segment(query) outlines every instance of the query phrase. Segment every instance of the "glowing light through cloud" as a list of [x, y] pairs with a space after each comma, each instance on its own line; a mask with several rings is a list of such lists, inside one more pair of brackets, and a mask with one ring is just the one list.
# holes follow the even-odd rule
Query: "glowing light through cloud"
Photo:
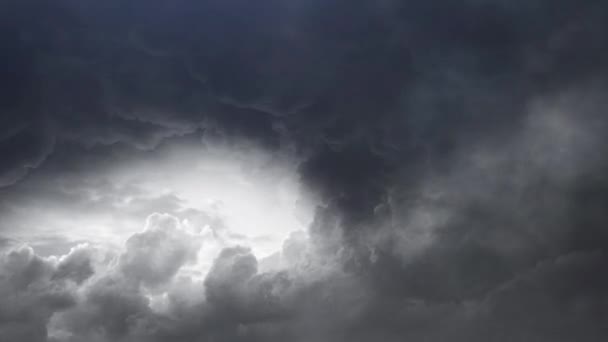
[[[257, 258], [267, 257], [281, 250], [282, 244], [291, 232], [305, 231], [312, 218], [312, 210], [297, 176], [297, 162], [265, 153], [262, 149], [222, 146], [181, 145], [149, 157], [129, 160], [109, 166], [102, 173], [97, 170], [86, 173], [67, 176], [45, 186], [47, 192], [64, 194], [65, 202], [45, 201], [44, 196], [32, 197], [20, 205], [22, 210], [10, 219], [24, 227], [18, 240], [31, 245], [40, 253], [49, 255], [62, 254], [65, 250], [57, 252], [57, 241], [50, 244], [56, 249], [48, 249], [45, 239], [66, 239], [65, 245], [70, 246], [83, 241], [118, 249], [132, 236], [142, 231], [147, 218], [156, 214], [165, 214], [175, 217], [179, 222], [180, 228], [203, 240], [197, 264], [184, 269], [202, 274], [206, 272], [221, 249], [236, 245], [249, 247]], [[25, 215], [29, 209], [33, 209], [36, 215]]]

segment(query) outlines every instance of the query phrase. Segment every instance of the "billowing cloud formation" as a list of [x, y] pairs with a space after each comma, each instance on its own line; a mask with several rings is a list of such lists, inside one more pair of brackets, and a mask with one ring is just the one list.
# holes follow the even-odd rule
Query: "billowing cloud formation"
[[[0, 340], [69, 342], [92, 341], [328, 341], [606, 341], [606, 277], [608, 181], [607, 136], [608, 6], [601, 0], [348, 1], [344, 0], [179, 1], [7, 0], [0, 5], [0, 38], [5, 52], [0, 58], [0, 181]], [[306, 232], [296, 232], [281, 213], [294, 209], [276, 205], [282, 195], [258, 190], [280, 183], [282, 173], [266, 166], [288, 159], [312, 199], [291, 199], [287, 202], [315, 202], [316, 210]], [[180, 153], [186, 146], [193, 154], [209, 155], [215, 146], [238, 152], [242, 169], [217, 182], [207, 173], [188, 173], [192, 165], [165, 156]], [[220, 215], [187, 198], [191, 194], [228, 193], [228, 184], [246, 184], [232, 195], [249, 204], [240, 206], [242, 217]], [[143, 231], [133, 234], [133, 225], [154, 212]], [[245, 158], [263, 149], [265, 159]], [[199, 169], [218, 166], [203, 159]], [[242, 180], [260, 179], [254, 188]], [[272, 199], [260, 206], [260, 194]]]
[[[602, 270], [607, 260], [604, 251], [576, 252], [540, 262], [532, 268], [502, 282], [483, 295], [461, 300], [442, 300], [433, 294], [438, 288], [401, 288], [401, 296], [393, 291], [379, 293], [373, 289], [384, 280], [352, 274], [340, 266], [345, 256], [340, 254], [312, 255], [313, 242], [300, 234], [291, 235], [278, 257], [287, 261], [273, 271], [260, 271], [257, 259], [248, 248], [237, 246], [225, 248], [219, 254], [203, 282], [177, 273], [183, 266], [171, 252], [189, 240], [167, 239], [157, 241], [159, 252], [150, 254], [149, 260], [140, 259], [139, 272], [125, 270], [125, 260], [134, 253], [133, 244], [143, 234], [162, 231], [166, 234], [177, 234], [178, 223], [173, 216], [153, 214], [148, 221], [146, 231], [131, 236], [120, 255], [103, 259], [89, 246], [78, 246], [62, 257], [40, 258], [28, 247], [20, 247], [2, 255], [1, 284], [3, 308], [1, 337], [6, 340], [41, 341], [183, 341], [216, 339], [222, 341], [279, 341], [283, 339], [333, 341], [366, 341], [374, 337], [389, 341], [398, 341], [405, 338], [440, 341], [449, 336], [455, 340], [492, 339], [508, 341], [531, 338], [542, 341], [561, 336], [568, 340], [600, 341], [604, 335], [601, 314], [605, 311], [606, 283]], [[419, 279], [432, 276], [428, 283], [436, 286], [461, 270], [444, 270], [445, 274], [435, 273], [432, 259], [426, 256], [426, 270], [420, 264], [407, 272], [430, 272], [411, 275]], [[458, 289], [457, 277], [445, 287]], [[488, 276], [488, 268], [470, 272]], [[471, 263], [489, 263], [494, 261], [469, 259]], [[161, 266], [170, 263], [175, 266], [169, 270]]]
[[119, 263], [122, 272], [146, 285], [152, 286], [170, 280], [186, 262], [195, 260], [197, 251], [200, 247], [200, 241], [180, 229], [180, 224], [177, 218], [167, 215], [154, 214], [148, 218], [145, 231], [134, 235], [127, 240], [125, 253], [121, 255]]
[[27, 341], [47, 341], [46, 325], [50, 317], [56, 312], [66, 309], [76, 304], [76, 294], [77, 286], [92, 275], [89, 252], [85, 246], [79, 246], [59, 260], [45, 259], [35, 255], [30, 247], [24, 246], [3, 254], [0, 263], [0, 293], [1, 313], [0, 336], [3, 340], [12, 341], [20, 340]]
[[[3, 275], [27, 287], [34, 283], [43, 294], [35, 295], [27, 291], [33, 310], [40, 312], [49, 295], [62, 295], [65, 301], [51, 307], [57, 314], [49, 324], [49, 313], [22, 329], [27, 333], [38, 331], [42, 340], [45, 325], [50, 324], [52, 336], [58, 340], [150, 340], [201, 339], [214, 338], [222, 340], [269, 340], [285, 338], [331, 340], [365, 340], [374, 336], [396, 341], [406, 336], [416, 339], [428, 338], [440, 341], [448, 335], [462, 341], [481, 336], [508, 341], [513, 339], [534, 337], [547, 340], [556, 334], [553, 324], [557, 319], [564, 322], [558, 334], [574, 339], [601, 340], [603, 333], [596, 322], [601, 316], [605, 285], [601, 270], [606, 260], [602, 252], [572, 254], [545, 261], [530, 270], [498, 286], [486, 296], [461, 302], [438, 302], [413, 295], [403, 302], [393, 302], [392, 295], [383, 296], [366, 287], [365, 279], [349, 276], [341, 271], [329, 259], [320, 261], [300, 253], [300, 266], [262, 274], [258, 272], [258, 261], [245, 247], [228, 248], [220, 253], [204, 283], [191, 284], [190, 288], [205, 294], [205, 300], [191, 302], [188, 289], [178, 282], [170, 286], [167, 299], [171, 303], [165, 309], [155, 312], [136, 275], [123, 272], [119, 268], [98, 274], [98, 279], [90, 281], [81, 288], [84, 297], [76, 304], [76, 287], [63, 287], [65, 292], [56, 293], [49, 290], [66, 286], [64, 274], [87, 274], [90, 266], [73, 267], [66, 273], [68, 264], [87, 264], [71, 260], [86, 260], [81, 246], [55, 264], [35, 256], [28, 247], [4, 255]], [[294, 245], [307, 243], [296, 235], [287, 242], [281, 256], [294, 262]], [[26, 338], [18, 332], [9, 329], [4, 336]], [[436, 324], [442, 328], [430, 332], [423, 327]], [[161, 264], [171, 259], [161, 254], [157, 260]], [[329, 266], [330, 274], [318, 275]], [[10, 285], [4, 290], [15, 291]]]

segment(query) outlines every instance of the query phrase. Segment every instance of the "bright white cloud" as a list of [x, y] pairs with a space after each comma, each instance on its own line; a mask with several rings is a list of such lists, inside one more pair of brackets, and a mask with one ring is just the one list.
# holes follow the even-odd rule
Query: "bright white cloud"
[[[12, 237], [33, 247], [44, 255], [62, 254], [78, 243], [86, 242], [105, 245], [118, 249], [129, 236], [141, 231], [141, 222], [154, 213], [166, 213], [176, 217], [181, 227], [192, 233], [212, 236], [201, 251], [201, 258], [208, 269], [214, 256], [223, 248], [235, 245], [248, 246], [257, 257], [266, 257], [278, 251], [291, 232], [304, 230], [313, 217], [297, 175], [297, 162], [246, 146], [200, 147], [202, 146], [181, 146], [150, 152], [98, 169], [61, 174], [52, 179], [31, 177], [28, 194], [15, 199], [16, 203], [11, 210], [4, 213], [5, 225], [10, 224], [13, 232], [20, 232]], [[60, 249], [58, 239], [65, 246]]]

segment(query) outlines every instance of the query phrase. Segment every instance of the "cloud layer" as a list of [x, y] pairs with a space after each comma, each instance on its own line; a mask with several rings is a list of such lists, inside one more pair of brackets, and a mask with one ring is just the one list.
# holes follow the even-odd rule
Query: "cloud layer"
[[[606, 341], [608, 216], [606, 81], [608, 66], [607, 5], [601, 0], [468, 1], [349, 1], [343, 0], [183, 1], [7, 0], [0, 5], [0, 89], [0, 341], [96, 342], [237, 341]], [[239, 215], [224, 210], [217, 197], [208, 202], [192, 200], [210, 194], [240, 199]], [[292, 210], [304, 217], [305, 231], [293, 230]], [[221, 163], [233, 159], [238, 171]]]

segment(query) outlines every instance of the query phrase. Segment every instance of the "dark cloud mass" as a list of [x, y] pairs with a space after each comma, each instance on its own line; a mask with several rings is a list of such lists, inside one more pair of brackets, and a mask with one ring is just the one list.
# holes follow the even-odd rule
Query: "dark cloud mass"
[[[0, 3], [0, 331], [0, 341], [45, 342], [291, 341], [312, 342], [470, 341], [597, 342], [608, 340], [608, 134], [608, 2], [597, 0], [348, 1], [344, 0], [176, 0], [5, 0]], [[214, 153], [246, 165], [241, 172], [265, 185], [281, 183], [280, 170], [271, 166], [289, 159], [308, 198], [297, 198], [298, 211], [310, 201], [316, 209], [306, 231], [292, 232], [274, 255], [260, 255], [254, 247], [273, 242], [263, 232], [271, 231], [278, 207], [266, 208], [267, 225], [244, 218], [248, 230], [234, 232], [221, 200], [193, 206], [182, 193], [206, 195], [215, 183], [168, 190], [147, 180], [179, 179], [166, 170], [218, 172], [227, 178], [215, 188], [243, 182], [220, 165], [216, 171], [194, 163], [192, 156]], [[127, 237], [118, 244], [101, 245], [98, 240]], [[265, 151], [263, 160], [255, 162], [253, 151]], [[136, 233], [126, 230], [135, 222], [144, 229]], [[189, 150], [185, 160], [168, 157]], [[214, 152], [217, 145], [235, 153]]]

